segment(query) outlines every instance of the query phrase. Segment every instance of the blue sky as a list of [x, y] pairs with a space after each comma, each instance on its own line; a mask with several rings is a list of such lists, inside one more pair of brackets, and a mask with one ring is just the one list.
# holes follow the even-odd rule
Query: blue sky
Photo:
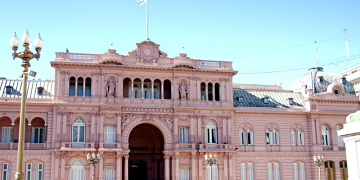
[[[177, 1], [149, 0], [149, 38], [159, 45], [171, 57], [177, 56], [183, 46], [189, 57], [196, 59], [232, 61], [234, 69], [240, 72], [234, 77], [234, 83], [265, 84], [271, 85], [279, 82], [283, 82], [283, 88], [288, 88], [294, 80], [307, 72], [307, 68], [316, 65], [314, 41], [318, 41], [318, 54], [320, 65], [325, 65], [323, 70], [337, 73], [347, 68], [345, 41], [343, 29], [348, 29], [349, 49], [351, 59], [351, 65], [359, 64], [360, 60], [360, 0], [343, 1], [323, 0], [284, 1], [280, 0], [270, 1], [212, 1], [199, 1], [187, 0]], [[36, 0], [30, 1], [18, 0], [16, 4], [11, 1], [0, 1], [0, 58], [2, 62], [0, 69], [0, 77], [16, 79], [22, 70], [20, 59], [12, 60], [9, 41], [15, 31], [20, 39], [27, 28], [33, 41], [40, 31], [44, 44], [40, 61], [32, 60], [31, 69], [38, 72], [37, 78], [45, 79], [55, 77], [54, 69], [50, 67], [50, 61], [54, 61], [56, 52], [64, 52], [67, 47], [70, 52], [101, 54], [106, 52], [112, 41], [118, 53], [125, 55], [135, 48], [135, 44], [146, 39], [145, 26], [146, 4], [139, 7], [135, 5], [135, 0], [101, 1], [85, 0], [57, 0], [47, 1]], [[261, 73], [279, 71], [275, 73]]]

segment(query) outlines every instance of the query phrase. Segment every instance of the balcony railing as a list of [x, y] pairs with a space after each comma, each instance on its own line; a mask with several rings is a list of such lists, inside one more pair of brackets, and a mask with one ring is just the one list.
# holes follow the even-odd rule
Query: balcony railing
[[223, 150], [227, 150], [229, 149], [229, 145], [227, 144], [199, 144], [199, 150], [217, 150], [221, 151], [221, 150], [225, 151]]
[[88, 142], [90, 143], [84, 142], [63, 142], [61, 143], [62, 148], [60, 149], [75, 149], [90, 148], [95, 148], [95, 143], [93, 142]]
[[121, 144], [119, 143], [99, 143], [99, 148], [110, 149], [121, 149]]
[[10, 150], [10, 143], [0, 143], [0, 150]]
[[175, 144], [175, 149], [178, 150], [196, 150], [196, 144], [186, 144], [180, 143], [182, 144]]
[[323, 151], [333, 151], [334, 150], [333, 146], [323, 146]]
[[346, 151], [346, 150], [345, 146], [339, 146], [338, 149], [340, 151]]
[[[27, 150], [45, 150], [46, 148], [46, 143], [25, 143], [24, 149]], [[18, 150], [18, 143], [0, 143], [0, 150]]]

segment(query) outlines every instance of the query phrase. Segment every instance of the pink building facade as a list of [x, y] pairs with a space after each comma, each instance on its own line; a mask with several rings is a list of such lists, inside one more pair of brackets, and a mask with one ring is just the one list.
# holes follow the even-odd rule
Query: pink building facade
[[[326, 163], [321, 168], [322, 179], [346, 179], [347, 171], [345, 147], [341, 137], [337, 137], [337, 130], [342, 129], [346, 116], [359, 110], [359, 101], [351, 84], [334, 73], [325, 72], [319, 67], [310, 69], [305, 75], [296, 80], [289, 90], [282, 89], [280, 85], [269, 86], [265, 85], [233, 84], [232, 77], [238, 73], [232, 69], [232, 62], [218, 61], [196, 60], [190, 58], [184, 53], [180, 53], [178, 57], [170, 58], [153, 41], [145, 41], [136, 44], [136, 49], [120, 56], [113, 48], [102, 54], [56, 53], [55, 61], [51, 62], [51, 67], [56, 69], [55, 79], [43, 80], [28, 80], [25, 164], [24, 169], [26, 179], [87, 180], [91, 179], [93, 170], [97, 180], [143, 179], [156, 180], [217, 180], [277, 180], [284, 179], [293, 180], [317, 179], [319, 172], [313, 161], [313, 155], [324, 155]], [[0, 149], [1, 179], [15, 179], [21, 91], [21, 80], [0, 79], [0, 131], [1, 138]], [[93, 152], [100, 153], [101, 158], [95, 168], [87, 162], [86, 155]]]

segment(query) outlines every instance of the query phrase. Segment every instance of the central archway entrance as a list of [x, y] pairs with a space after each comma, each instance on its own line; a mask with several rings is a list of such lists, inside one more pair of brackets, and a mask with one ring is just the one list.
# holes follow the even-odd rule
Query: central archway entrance
[[164, 138], [162, 133], [156, 126], [149, 124], [140, 124], [133, 129], [130, 134], [129, 139], [129, 147], [130, 151], [129, 156], [129, 180], [141, 180], [145, 179], [162, 180], [164, 179], [164, 161], [163, 157], [164, 143]]

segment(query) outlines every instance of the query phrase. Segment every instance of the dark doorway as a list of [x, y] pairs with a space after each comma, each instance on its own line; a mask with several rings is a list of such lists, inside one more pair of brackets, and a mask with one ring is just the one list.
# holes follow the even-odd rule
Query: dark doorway
[[129, 180], [147, 179], [160, 180], [164, 180], [164, 161], [163, 157], [164, 143], [164, 138], [162, 133], [156, 126], [149, 124], [140, 124], [133, 129], [130, 134], [129, 139], [129, 147], [130, 151], [129, 156]]

